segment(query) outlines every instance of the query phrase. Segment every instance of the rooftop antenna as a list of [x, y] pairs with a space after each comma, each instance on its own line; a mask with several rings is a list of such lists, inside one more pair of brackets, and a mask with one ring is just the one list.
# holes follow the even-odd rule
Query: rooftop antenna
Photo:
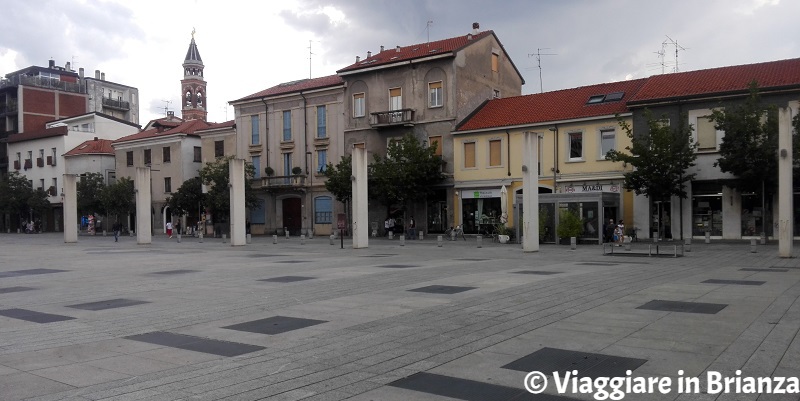
[[551, 48], [537, 48], [537, 52], [532, 54], [528, 54], [528, 57], [535, 56], [536, 56], [537, 61], [538, 65], [540, 82], [540, 93], [543, 93], [542, 72], [541, 61], [541, 56], [550, 55], [558, 55], [554, 53], [543, 53], [540, 51], [544, 50], [548, 50]]
[[[308, 45], [309, 53], [309, 79], [313, 78], [312, 77], [312, 55], [315, 53], [312, 53], [312, 40], [309, 40], [309, 47]], [[226, 120], [227, 122], [227, 117]]]
[[679, 72], [679, 61], [678, 63], [679, 52], [687, 50], [687, 49], [679, 45], [677, 41], [672, 39], [667, 35], [665, 35], [667, 39], [662, 42], [662, 48], [660, 52], [656, 52], [661, 59], [662, 70], [662, 74], [664, 73], [664, 69], [666, 64], [664, 60], [666, 53], [666, 47], [670, 45], [674, 47], [674, 61], [673, 72]]
[[169, 107], [170, 102], [171, 104], [171, 100], [162, 100], [165, 104], [164, 108], [165, 116], [168, 115]]
[[426, 24], [427, 40], [426, 44], [430, 42], [430, 26], [435, 22], [431, 20], [428, 20]]

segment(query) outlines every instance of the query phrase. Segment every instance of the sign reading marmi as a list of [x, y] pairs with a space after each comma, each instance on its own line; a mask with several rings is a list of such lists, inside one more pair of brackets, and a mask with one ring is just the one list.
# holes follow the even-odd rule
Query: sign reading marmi
[[575, 193], [598, 192], [604, 192], [619, 193], [621, 189], [620, 184], [592, 184], [572, 185], [572, 184], [564, 187], [564, 193]]

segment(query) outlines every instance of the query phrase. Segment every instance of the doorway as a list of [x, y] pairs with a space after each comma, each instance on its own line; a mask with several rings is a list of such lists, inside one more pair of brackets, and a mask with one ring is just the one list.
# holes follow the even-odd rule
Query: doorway
[[282, 210], [283, 224], [289, 231], [290, 235], [299, 235], [302, 227], [302, 218], [301, 211], [302, 207], [300, 198], [287, 198], [282, 200]]

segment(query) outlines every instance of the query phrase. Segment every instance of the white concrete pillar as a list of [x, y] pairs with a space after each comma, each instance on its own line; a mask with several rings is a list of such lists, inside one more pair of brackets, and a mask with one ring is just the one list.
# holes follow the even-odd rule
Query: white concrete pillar
[[77, 175], [68, 174], [64, 174], [63, 178], [64, 188], [63, 187], [64, 195], [63, 209], [64, 221], [64, 243], [78, 243], [77, 200], [77, 189], [76, 185], [77, 179]]
[[778, 125], [779, 123], [778, 166], [778, 173], [779, 177], [778, 184], [778, 224], [779, 256], [783, 258], [788, 258], [792, 256], [793, 246], [793, 224], [794, 220], [793, 211], [793, 178], [792, 165], [793, 161], [792, 148], [792, 109], [787, 107], [779, 109]]
[[152, 221], [151, 171], [149, 167], [137, 167], [134, 178], [136, 209], [136, 224], [137, 244], [143, 245], [152, 243]]
[[368, 248], [369, 244], [368, 197], [367, 180], [367, 152], [365, 148], [357, 147], [353, 149], [352, 158], [352, 178], [353, 182], [352, 189], [353, 238], [353, 249]]
[[531, 132], [523, 132], [523, 159], [522, 163], [523, 201], [523, 226], [521, 231], [523, 243], [523, 252], [539, 252], [539, 208], [538, 185], [538, 134]]
[[242, 159], [232, 159], [229, 164], [230, 214], [231, 246], [243, 246], [246, 244], [245, 201], [245, 169], [244, 171], [245, 161]]

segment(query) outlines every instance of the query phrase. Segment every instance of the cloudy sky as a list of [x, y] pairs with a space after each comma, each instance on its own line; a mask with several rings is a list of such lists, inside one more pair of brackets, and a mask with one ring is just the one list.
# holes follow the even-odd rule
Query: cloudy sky
[[[33, 65], [46, 66], [51, 58], [61, 67], [69, 60], [75, 70], [82, 66], [90, 76], [98, 69], [106, 73], [107, 80], [139, 88], [141, 124], [163, 115], [165, 105], [179, 113], [181, 66], [194, 29], [208, 84], [209, 121], [221, 122], [233, 118], [233, 109], [226, 103], [285, 81], [328, 75], [366, 55], [367, 51], [377, 52], [381, 45], [391, 48], [462, 35], [471, 31], [472, 22], [479, 22], [481, 30], [494, 30], [524, 77], [523, 94], [563, 89], [604, 82], [638, 78], [675, 70], [675, 42], [678, 47], [678, 70], [683, 71], [800, 57], [800, 1], [776, 0], [538, 0], [481, 1], [475, 0], [305, 0], [260, 1], [176, 0], [99, 1], [95, 0], [0, 0], [3, 28], [0, 38], [0, 75]], [[541, 84], [536, 53], [541, 53]]]

